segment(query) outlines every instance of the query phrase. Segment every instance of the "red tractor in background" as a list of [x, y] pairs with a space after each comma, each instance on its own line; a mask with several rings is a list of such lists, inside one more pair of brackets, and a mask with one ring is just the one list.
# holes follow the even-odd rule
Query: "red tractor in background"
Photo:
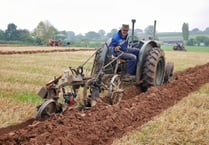
[[51, 39], [49, 40], [48, 41], [48, 46], [62, 46], [62, 42], [59, 40], [55, 40]]

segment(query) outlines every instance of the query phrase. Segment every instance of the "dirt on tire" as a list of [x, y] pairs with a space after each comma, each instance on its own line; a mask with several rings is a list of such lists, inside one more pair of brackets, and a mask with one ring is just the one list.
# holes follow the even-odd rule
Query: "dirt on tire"
[[126, 99], [122, 100], [120, 104], [111, 106], [99, 99], [96, 106], [82, 112], [75, 110], [69, 110], [61, 115], [54, 115], [49, 119], [41, 122], [37, 121], [32, 121], [29, 125], [21, 126], [16, 126], [0, 129], [0, 144], [3, 145], [18, 144], [25, 145], [31, 144], [44, 145], [48, 144], [55, 145], [61, 144], [68, 145], [106, 145], [111, 144], [115, 138], [119, 138], [129, 131], [134, 130], [150, 120], [155, 116], [158, 115], [166, 109], [174, 105], [179, 101], [190, 93], [199, 89], [204, 84], [209, 82], [209, 62], [207, 64], [186, 69], [185, 71], [174, 73], [174, 80], [169, 83], [167, 83], [162, 86], [149, 88], [146, 92], [140, 92], [134, 85], [128, 88], [126, 94]]

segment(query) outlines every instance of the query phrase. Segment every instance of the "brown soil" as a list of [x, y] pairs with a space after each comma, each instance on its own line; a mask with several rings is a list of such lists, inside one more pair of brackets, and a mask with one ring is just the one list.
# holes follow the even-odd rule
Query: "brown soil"
[[126, 91], [126, 99], [122, 101], [119, 105], [115, 105], [111, 106], [106, 103], [99, 101], [96, 106], [83, 112], [79, 112], [78, 110], [68, 110], [62, 115], [53, 115], [50, 119], [40, 122], [34, 121], [29, 125], [18, 127], [0, 129], [0, 144], [5, 145], [13, 144], [22, 145], [31, 144], [44, 145], [48, 144], [55, 145], [61, 144], [68, 145], [107, 145], [112, 143], [115, 138], [119, 138], [129, 131], [133, 130], [150, 120], [155, 116], [159, 114], [166, 109], [174, 105], [179, 101], [190, 93], [199, 89], [204, 84], [209, 82], [209, 63], [194, 68], [190, 68], [184, 71], [176, 73], [172, 82], [159, 87], [153, 87], [143, 94], [134, 86], [129, 87]]
[[80, 51], [95, 51], [95, 49], [54, 49], [52, 50], [33, 50], [19, 51], [0, 51], [0, 55], [7, 55], [22, 54], [27, 54], [42, 53], [46, 53], [61, 52], [65, 52]]

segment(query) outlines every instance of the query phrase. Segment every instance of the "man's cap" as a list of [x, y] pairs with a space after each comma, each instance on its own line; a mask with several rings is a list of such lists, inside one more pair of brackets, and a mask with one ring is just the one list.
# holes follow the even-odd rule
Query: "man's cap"
[[122, 24], [121, 30], [122, 29], [129, 29], [129, 25], [127, 24]]

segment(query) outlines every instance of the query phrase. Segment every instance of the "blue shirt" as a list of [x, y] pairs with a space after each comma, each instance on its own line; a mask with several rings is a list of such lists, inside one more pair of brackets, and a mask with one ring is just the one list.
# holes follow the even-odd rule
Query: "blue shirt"
[[124, 52], [127, 52], [128, 42], [128, 35], [125, 36], [125, 38], [122, 38], [121, 35], [121, 31], [118, 31], [118, 32], [114, 34], [111, 41], [110, 46], [109, 46], [111, 50], [113, 55], [116, 56], [121, 52], [115, 52], [114, 49], [116, 46], [120, 46], [121, 47], [120, 50]]

